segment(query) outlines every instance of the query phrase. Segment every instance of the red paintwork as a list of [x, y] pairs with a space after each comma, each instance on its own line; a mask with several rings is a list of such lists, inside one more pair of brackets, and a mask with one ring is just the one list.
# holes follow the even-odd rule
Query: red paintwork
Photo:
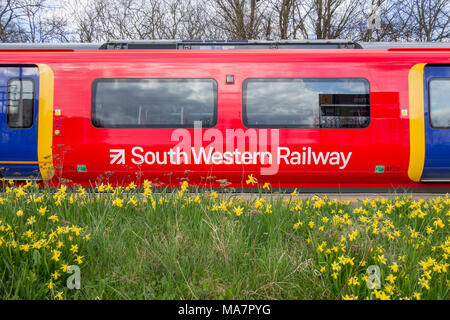
[[[26, 64], [41, 63], [48, 64], [54, 72], [54, 109], [61, 109], [61, 135], [53, 137], [54, 162], [58, 172], [52, 183], [58, 183], [58, 176], [83, 185], [94, 185], [99, 176], [105, 177], [105, 171], [113, 172], [109, 182], [127, 183], [132, 180], [137, 181], [136, 166], [128, 163], [128, 167], [110, 165], [109, 149], [139, 146], [152, 151], [167, 151], [177, 144], [169, 140], [173, 129], [97, 129], [91, 123], [91, 85], [95, 78], [214, 78], [218, 84], [218, 123], [215, 128], [225, 133], [226, 128], [245, 128], [242, 123], [242, 82], [247, 78], [278, 77], [350, 77], [365, 78], [370, 82], [371, 98], [371, 123], [366, 129], [280, 129], [280, 146], [291, 147], [309, 145], [316, 151], [334, 151], [352, 152], [352, 158], [346, 169], [341, 171], [323, 167], [288, 167], [281, 165], [279, 173], [273, 176], [260, 176], [258, 166], [227, 165], [219, 166], [194, 165], [188, 166], [156, 165], [142, 172], [141, 181], [145, 179], [179, 185], [179, 179], [188, 176], [191, 183], [218, 186], [217, 179], [228, 179], [235, 187], [246, 186], [247, 175], [252, 173], [262, 182], [268, 182], [275, 187], [449, 187], [444, 184], [415, 184], [408, 178], [409, 150], [410, 137], [408, 117], [400, 117], [400, 108], [408, 109], [408, 73], [411, 67], [418, 63], [450, 63], [450, 50], [402, 50], [331, 49], [313, 50], [253, 50], [74, 50], [70, 52], [58, 51], [0, 51], [0, 64]], [[374, 173], [376, 164], [394, 168], [394, 172]], [[87, 173], [77, 173], [76, 164], [86, 164]], [[231, 85], [224, 83], [228, 74], [235, 75], [235, 83]], [[67, 145], [72, 149], [64, 154], [60, 153]], [[192, 171], [186, 175], [185, 170]]]

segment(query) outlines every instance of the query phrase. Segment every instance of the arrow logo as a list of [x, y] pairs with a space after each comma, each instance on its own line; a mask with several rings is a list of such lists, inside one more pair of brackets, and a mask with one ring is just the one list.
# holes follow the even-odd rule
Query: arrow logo
[[125, 150], [123, 149], [110, 149], [110, 158], [112, 159], [110, 162], [110, 164], [125, 164]]

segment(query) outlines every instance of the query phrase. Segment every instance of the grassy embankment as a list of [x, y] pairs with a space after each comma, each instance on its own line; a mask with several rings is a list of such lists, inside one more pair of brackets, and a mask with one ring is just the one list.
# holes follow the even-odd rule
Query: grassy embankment
[[[331, 200], [324, 198], [299, 199], [295, 193], [283, 196], [271, 193], [269, 184], [260, 185], [260, 192], [267, 195], [242, 201], [232, 194], [218, 194], [214, 191], [187, 189], [187, 184], [171, 192], [152, 193], [151, 183], [147, 181], [142, 186], [131, 185], [123, 189], [101, 184], [95, 193], [89, 193], [84, 189], [40, 189], [29, 183], [24, 186], [5, 183], [0, 200], [0, 299], [281, 299], [448, 299], [450, 282], [448, 273], [450, 248], [449, 222], [450, 214], [450, 198], [446, 196], [427, 200], [414, 200], [405, 196], [389, 199], [364, 200], [356, 202]], [[78, 265], [81, 269], [81, 290], [69, 290], [66, 285], [68, 274], [64, 272], [69, 265]], [[367, 289], [367, 269], [371, 264], [380, 267], [380, 290]]]

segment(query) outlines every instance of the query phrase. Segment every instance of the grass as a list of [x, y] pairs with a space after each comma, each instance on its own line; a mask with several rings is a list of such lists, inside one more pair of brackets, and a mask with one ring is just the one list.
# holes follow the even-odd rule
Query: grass
[[[299, 199], [295, 194], [283, 196], [271, 194], [269, 185], [259, 191], [267, 196], [243, 200], [232, 194], [219, 194], [206, 190], [187, 189], [187, 182], [177, 190], [152, 193], [151, 183], [146, 181], [143, 186], [113, 187], [101, 184], [95, 193], [89, 193], [82, 188], [72, 190], [40, 188], [30, 183], [24, 186], [5, 183], [0, 201], [0, 299], [282, 299], [448, 299], [450, 282], [448, 275], [450, 197], [446, 196], [428, 200], [414, 200], [407, 196], [390, 199], [363, 200], [356, 202], [331, 200], [324, 198]], [[81, 269], [81, 290], [67, 289], [64, 266], [78, 264]], [[380, 287], [377, 291], [367, 287], [369, 264], [380, 267]], [[61, 253], [55, 260], [55, 250]]]

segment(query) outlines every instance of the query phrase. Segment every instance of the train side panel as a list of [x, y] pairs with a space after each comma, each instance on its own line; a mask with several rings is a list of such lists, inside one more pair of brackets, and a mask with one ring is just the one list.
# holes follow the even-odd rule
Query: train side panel
[[[88, 186], [104, 180], [120, 184], [147, 179], [167, 185], [179, 185], [180, 180], [188, 178], [191, 183], [207, 186], [218, 186], [230, 183], [235, 187], [247, 187], [247, 175], [252, 174], [262, 182], [269, 182], [274, 187], [426, 187], [431, 185], [413, 181], [407, 173], [411, 165], [410, 144], [409, 74], [412, 67], [419, 63], [438, 63], [446, 60], [445, 52], [432, 51], [425, 56], [422, 52], [391, 52], [384, 50], [337, 50], [297, 50], [273, 51], [255, 50], [217, 51], [193, 50], [188, 52], [152, 50], [120, 51], [113, 52], [80, 50], [73, 52], [45, 53], [17, 53], [13, 56], [2, 52], [3, 59], [24, 63], [31, 60], [48, 64], [54, 74], [53, 131], [52, 154], [55, 173], [52, 183], [79, 183]], [[370, 123], [364, 128], [252, 128], [243, 125], [243, 87], [248, 79], [327, 79], [366, 79], [370, 87]], [[193, 128], [97, 128], [91, 122], [92, 90], [95, 79], [212, 79], [217, 83], [218, 121], [214, 127], [197, 130]], [[188, 148], [203, 148], [207, 155], [211, 146], [223, 156], [224, 152], [267, 151], [272, 154], [272, 163], [234, 158], [228, 165], [214, 156], [205, 164], [170, 160], [170, 156], [164, 161], [144, 161], [183, 146]], [[232, 74], [234, 83], [227, 83], [226, 78]], [[449, 184], [433, 184], [445, 188]]]

